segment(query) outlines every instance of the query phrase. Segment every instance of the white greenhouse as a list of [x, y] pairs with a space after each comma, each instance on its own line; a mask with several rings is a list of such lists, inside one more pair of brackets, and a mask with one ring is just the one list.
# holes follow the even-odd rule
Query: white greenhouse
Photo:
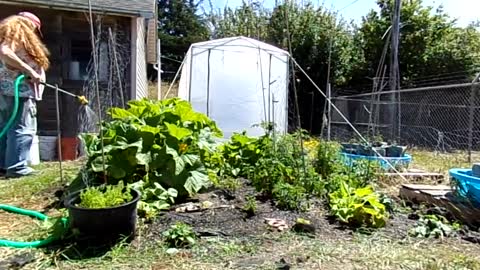
[[285, 133], [288, 127], [288, 68], [289, 54], [285, 51], [265, 43], [247, 37], [234, 37], [209, 41], [192, 44], [187, 54], [182, 68], [178, 96], [184, 100], [188, 100], [197, 111], [204, 113], [215, 120], [224, 133], [225, 138], [229, 138], [234, 132], [241, 132], [245, 130], [252, 136], [261, 136], [265, 131], [258, 125], [264, 122], [274, 122], [278, 132]]

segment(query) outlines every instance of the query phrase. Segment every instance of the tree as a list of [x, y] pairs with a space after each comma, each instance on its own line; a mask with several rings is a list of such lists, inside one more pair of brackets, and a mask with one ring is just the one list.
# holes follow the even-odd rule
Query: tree
[[[455, 26], [455, 21], [446, 14], [441, 7], [435, 10], [431, 7], [427, 7], [422, 4], [422, 0], [403, 1], [401, 12], [401, 22], [399, 56], [401, 80], [404, 87], [424, 84], [428, 82], [437, 82], [443, 79], [453, 78], [457, 80], [467, 80], [472, 76], [471, 72], [479, 63], [478, 55], [480, 50], [479, 44], [480, 40], [478, 31], [474, 27], [460, 28]], [[371, 11], [364, 17], [357, 37], [358, 43], [365, 56], [364, 64], [349, 85], [361, 84], [369, 81], [366, 77], [374, 77], [387, 38], [382, 39], [389, 30], [391, 23], [391, 16], [393, 8], [393, 0], [378, 0], [377, 4], [381, 7], [379, 12]]]
[[[228, 37], [242, 35], [263, 41], [289, 51], [289, 39], [292, 45], [292, 56], [320, 88], [325, 91], [327, 80], [330, 45], [331, 41], [331, 83], [335, 86], [345, 85], [350, 79], [353, 70], [363, 59], [361, 52], [354, 44], [354, 35], [355, 29], [343, 21], [335, 14], [322, 7], [317, 8], [310, 4], [302, 5], [290, 2], [276, 6], [271, 12], [257, 3], [245, 4], [234, 10], [227, 8], [220, 13], [209, 16], [214, 29], [215, 37]], [[316, 132], [320, 130], [321, 122], [318, 117], [312, 122], [311, 115], [322, 116], [324, 99], [318, 91], [304, 75], [296, 69], [297, 94], [299, 101], [299, 107], [303, 128]], [[295, 122], [295, 104], [291, 90], [291, 102], [289, 106], [293, 109], [290, 122]], [[287, 29], [287, 16], [288, 20], [288, 32]], [[316, 101], [311, 103], [312, 98]]]
[[158, 0], [158, 7], [159, 31], [159, 38], [161, 39], [162, 51], [162, 55], [169, 58], [162, 61], [162, 69], [165, 71], [176, 72], [188, 49], [192, 43], [207, 40], [209, 37], [209, 30], [205, 24], [205, 20], [200, 16], [197, 13], [199, 3], [196, 3], [192, 0]]

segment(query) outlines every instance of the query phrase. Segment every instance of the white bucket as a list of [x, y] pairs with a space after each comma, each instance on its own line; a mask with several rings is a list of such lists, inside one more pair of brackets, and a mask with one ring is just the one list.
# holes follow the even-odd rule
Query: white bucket
[[31, 147], [30, 149], [28, 161], [29, 165], [33, 165], [32, 166], [40, 164], [39, 144], [39, 139], [37, 135], [34, 135]]
[[40, 136], [39, 139], [40, 159], [44, 161], [54, 161], [57, 155], [56, 151], [57, 149], [57, 136]]

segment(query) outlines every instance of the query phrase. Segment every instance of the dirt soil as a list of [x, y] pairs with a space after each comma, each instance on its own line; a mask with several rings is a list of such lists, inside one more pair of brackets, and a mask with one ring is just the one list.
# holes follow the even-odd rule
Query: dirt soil
[[[178, 205], [172, 210], [161, 216], [150, 225], [146, 231], [148, 239], [155, 239], [161, 237], [161, 233], [177, 222], [183, 222], [192, 226], [199, 236], [240, 237], [256, 237], [270, 232], [279, 230], [267, 224], [267, 219], [276, 219], [285, 221], [290, 230], [295, 224], [298, 217], [310, 221], [315, 230], [314, 235], [323, 239], [334, 239], [348, 240], [353, 239], [353, 230], [338, 223], [329, 216], [325, 206], [318, 202], [307, 212], [298, 212], [286, 211], [278, 209], [271, 200], [266, 199], [244, 180], [242, 187], [234, 192], [223, 190], [216, 190], [197, 195], [193, 200], [187, 203]], [[406, 238], [410, 229], [415, 226], [418, 216], [415, 212], [420, 212], [420, 210], [415, 211], [416, 205], [411, 210], [392, 213], [386, 227], [372, 231], [364, 230], [367, 235], [371, 233], [384, 238], [395, 240], [401, 240]], [[451, 240], [466, 241], [480, 244], [480, 233], [475, 230], [464, 228]], [[254, 216], [249, 217], [242, 209], [247, 196], [256, 196], [257, 210]], [[441, 209], [434, 208], [421, 211], [430, 213], [445, 214]], [[189, 205], [199, 208], [192, 211], [179, 211], [174, 209], [181, 209]], [[200, 208], [206, 202], [210, 204], [208, 208]]]

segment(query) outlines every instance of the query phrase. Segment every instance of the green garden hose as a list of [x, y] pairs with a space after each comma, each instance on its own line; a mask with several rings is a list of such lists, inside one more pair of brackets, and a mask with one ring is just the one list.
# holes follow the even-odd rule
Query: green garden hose
[[[42, 240], [27, 242], [12, 241], [3, 239], [0, 239], [0, 247], [27, 248], [34, 248], [44, 246], [52, 242], [57, 239], [54, 235], [49, 238]], [[16, 118], [18, 112], [19, 102], [19, 88], [21, 83], [25, 77], [24, 75], [20, 75], [15, 81], [14, 90], [14, 105], [12, 113], [7, 123], [4, 127], [0, 133], [0, 139], [8, 132]], [[48, 220], [48, 216], [45, 215], [39, 212], [20, 208], [8, 205], [0, 204], [0, 209], [5, 211], [18, 214], [32, 217], [42, 221]], [[62, 221], [66, 223], [66, 218]]]
[[[27, 242], [13, 241], [2, 239], [0, 239], [0, 247], [24, 248], [35, 248], [44, 246], [49, 244], [58, 239], [58, 236], [51, 236], [47, 238], [42, 240], [40, 240]], [[24, 209], [8, 205], [0, 204], [0, 209], [5, 211], [22, 215], [28, 216], [44, 221], [48, 220], [48, 216], [36, 211]], [[62, 219], [63, 225], [66, 226], [67, 219]]]
[[14, 105], [12, 113], [7, 123], [4, 127], [0, 133], [0, 138], [2, 138], [8, 131], [14, 122], [18, 112], [19, 102], [19, 88], [21, 83], [24, 79], [25, 77], [24, 75], [20, 75], [15, 81], [14, 88]]

